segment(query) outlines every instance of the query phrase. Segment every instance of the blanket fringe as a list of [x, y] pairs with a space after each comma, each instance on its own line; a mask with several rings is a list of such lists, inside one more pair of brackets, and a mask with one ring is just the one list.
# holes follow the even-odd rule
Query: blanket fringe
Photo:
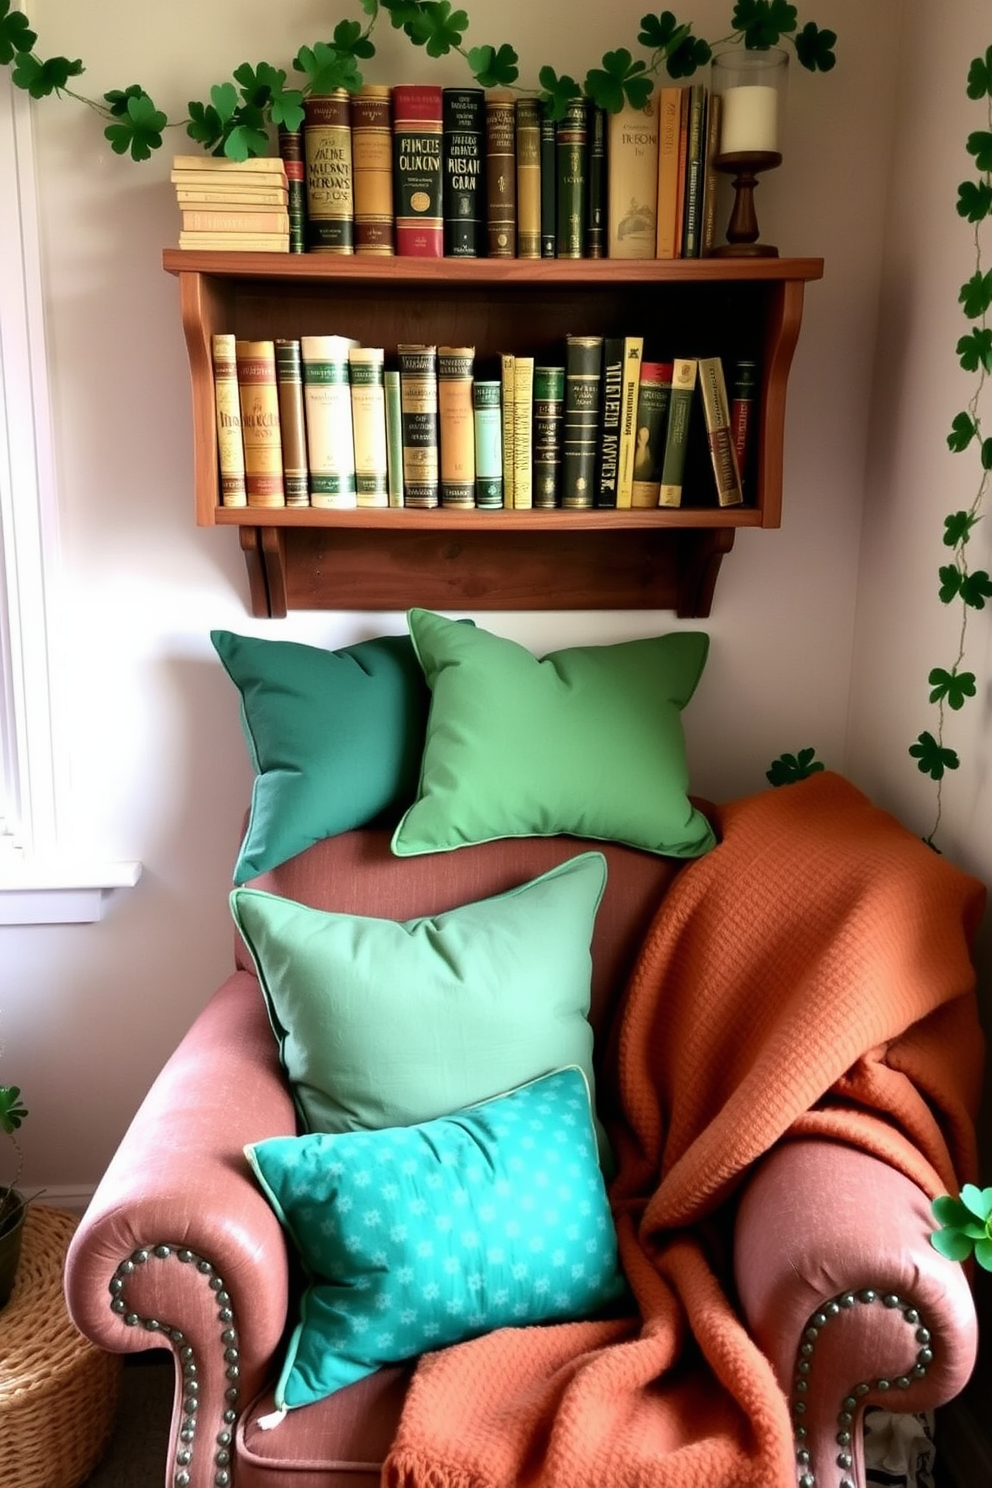
[[391, 1453], [383, 1467], [381, 1478], [381, 1488], [490, 1488], [489, 1484], [475, 1473], [464, 1469], [447, 1466], [421, 1452], [406, 1448]]

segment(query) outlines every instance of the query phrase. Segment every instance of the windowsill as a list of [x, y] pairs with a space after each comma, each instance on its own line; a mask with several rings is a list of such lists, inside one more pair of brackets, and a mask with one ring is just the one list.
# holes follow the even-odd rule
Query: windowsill
[[44, 861], [5, 862], [0, 869], [0, 926], [44, 924], [93, 923], [103, 918], [111, 894], [118, 889], [133, 887], [138, 882], [142, 867], [141, 862], [123, 862], [98, 864], [55, 857]]

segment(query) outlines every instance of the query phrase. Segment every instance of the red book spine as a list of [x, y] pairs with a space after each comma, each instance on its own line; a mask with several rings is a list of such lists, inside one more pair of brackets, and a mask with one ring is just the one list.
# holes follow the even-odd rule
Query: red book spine
[[397, 254], [403, 256], [443, 257], [442, 167], [442, 87], [433, 85], [399, 84], [392, 87], [395, 232]]

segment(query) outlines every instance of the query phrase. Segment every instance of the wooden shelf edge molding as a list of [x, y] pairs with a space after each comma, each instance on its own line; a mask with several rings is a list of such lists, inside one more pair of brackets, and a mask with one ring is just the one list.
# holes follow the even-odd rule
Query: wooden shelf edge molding
[[289, 610], [405, 610], [415, 605], [437, 610], [668, 609], [685, 619], [709, 616], [720, 563], [734, 543], [735, 527], [676, 528], [522, 532], [505, 529], [436, 531], [393, 529], [386, 533], [354, 528], [241, 527], [241, 544], [248, 570], [251, 610], [259, 618], [284, 618]]

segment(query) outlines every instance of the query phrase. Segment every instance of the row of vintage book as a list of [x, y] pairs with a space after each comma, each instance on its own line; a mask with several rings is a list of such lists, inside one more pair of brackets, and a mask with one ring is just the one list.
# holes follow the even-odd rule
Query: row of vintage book
[[476, 363], [475, 348], [400, 344], [392, 355], [338, 334], [253, 341], [218, 332], [212, 339], [221, 505], [232, 507], [527, 509], [654, 508], [686, 504], [735, 506], [747, 499], [759, 371], [754, 359], [734, 360], [729, 379], [719, 355], [645, 360], [643, 336], [569, 335], [553, 357], [508, 353]]
[[179, 246], [347, 254], [535, 258], [670, 258], [702, 256], [712, 247], [716, 228], [716, 177], [713, 162], [718, 143], [720, 96], [697, 83], [655, 89], [645, 106], [610, 113], [582, 98], [572, 100], [557, 122], [537, 99], [495, 89], [443, 87], [423, 84], [366, 85], [353, 95], [344, 90], [305, 98], [305, 120], [300, 131], [279, 130], [280, 156], [237, 162], [205, 156], [176, 156], [171, 173], [184, 223]]

